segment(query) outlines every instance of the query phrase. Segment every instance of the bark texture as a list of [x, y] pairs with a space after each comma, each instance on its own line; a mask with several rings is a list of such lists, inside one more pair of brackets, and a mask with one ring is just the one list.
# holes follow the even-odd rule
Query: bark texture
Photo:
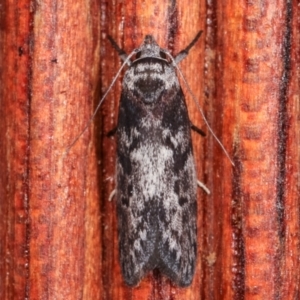
[[66, 155], [65, 151], [85, 125], [93, 110], [93, 102], [98, 81], [99, 59], [99, 6], [95, 3], [64, 1], [63, 5], [55, 1], [31, 2], [27, 1], [12, 2], [2, 1], [1, 32], [1, 199], [1, 244], [0, 299], [94, 299], [100, 297], [101, 277], [99, 211], [95, 153], [91, 127]]
[[[299, 62], [300, 58], [299, 7], [297, 0], [192, 1], [75, 1], [47, 1], [38, 2], [23, 0], [16, 2], [1, 0], [0, 22], [0, 117], [0, 299], [140, 299], [190, 299], [299, 299], [299, 188], [300, 161]], [[128, 54], [141, 44], [146, 34], [152, 34], [160, 46], [168, 49], [175, 55], [189, 44], [199, 30], [204, 30], [201, 38], [180, 66], [192, 90], [204, 111], [209, 123], [235, 163], [234, 168], [210, 133], [186, 88], [182, 82], [191, 121], [207, 133], [206, 139], [193, 133], [193, 143], [198, 176], [212, 191], [209, 197], [200, 189], [198, 193], [198, 256], [196, 273], [192, 285], [183, 290], [156, 272], [150, 272], [137, 288], [129, 288], [123, 283], [118, 260], [117, 226], [115, 201], [107, 201], [115, 185], [115, 138], [106, 136], [116, 125], [122, 77], [117, 81], [104, 102], [95, 120], [66, 154], [68, 147], [85, 127], [99, 98], [107, 89], [120, 66], [120, 59], [106, 38], [109, 33]]]

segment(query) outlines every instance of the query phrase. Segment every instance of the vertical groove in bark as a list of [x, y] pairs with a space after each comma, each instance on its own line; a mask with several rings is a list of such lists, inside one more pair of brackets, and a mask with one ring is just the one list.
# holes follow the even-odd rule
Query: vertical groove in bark
[[300, 23], [299, 16], [300, 10], [298, 1], [288, 2], [289, 8], [287, 16], [287, 27], [290, 28], [289, 33], [290, 41], [285, 43], [285, 54], [289, 60], [289, 72], [286, 95], [286, 122], [285, 126], [286, 138], [285, 165], [283, 166], [285, 170], [283, 179], [284, 185], [283, 197], [284, 213], [282, 223], [282, 228], [284, 231], [282, 243], [284, 250], [282, 254], [280, 267], [281, 281], [281, 299], [299, 299], [299, 237], [299, 221], [300, 217], [299, 208], [299, 195], [300, 189], [299, 185], [300, 163], [299, 147], [300, 143], [300, 127], [299, 92], [300, 82], [299, 78], [300, 50], [300, 40], [299, 29]]
[[[208, 131], [206, 127], [204, 127], [207, 133], [204, 151], [205, 155], [203, 163], [205, 168], [205, 182], [212, 192], [210, 196], [204, 197], [202, 206], [203, 206], [203, 238], [202, 260], [203, 264], [203, 276], [202, 285], [203, 287], [201, 299], [215, 299], [216, 287], [221, 285], [219, 267], [220, 261], [219, 257], [220, 253], [220, 246], [222, 238], [221, 232], [222, 224], [219, 220], [221, 219], [222, 213], [219, 202], [218, 193], [215, 197], [215, 185], [218, 185], [216, 179], [213, 174], [218, 174], [215, 172], [216, 158], [216, 151], [220, 150], [216, 144], [216, 142]], [[207, 112], [207, 117], [208, 121], [218, 138], [222, 141], [222, 137], [220, 133], [220, 126], [217, 126], [217, 120], [221, 114], [221, 110], [216, 110], [217, 89], [219, 82], [218, 73], [216, 72], [220, 66], [220, 62], [218, 58], [218, 28], [221, 22], [217, 9], [217, 1], [206, 1], [206, 11], [204, 17], [206, 21], [206, 35], [202, 36], [205, 38], [204, 68], [203, 77], [204, 85], [202, 93], [204, 100], [203, 107]]]
[[[278, 223], [278, 233], [279, 239], [278, 260], [276, 263], [276, 275], [275, 282], [282, 283], [283, 274], [281, 272], [282, 261], [284, 258], [286, 249], [285, 240], [286, 231], [285, 230], [286, 225], [284, 221], [284, 217], [286, 213], [286, 171], [287, 138], [288, 132], [288, 105], [288, 91], [290, 78], [291, 64], [290, 66], [291, 55], [290, 57], [291, 49], [291, 26], [293, 14], [292, 13], [292, 6], [290, 1], [287, 0], [285, 10], [285, 24], [283, 24], [283, 31], [282, 52], [283, 68], [280, 86], [279, 97], [278, 126], [278, 151], [277, 156], [278, 158], [277, 190], [276, 204]], [[282, 287], [280, 283], [280, 287], [276, 291], [275, 298], [280, 298], [282, 294]]]
[[244, 221], [243, 215], [242, 186], [241, 182], [242, 176], [242, 165], [238, 157], [238, 149], [235, 149], [234, 154], [234, 160], [235, 166], [233, 171], [232, 180], [233, 192], [232, 192], [231, 215], [232, 239], [232, 243], [231, 247], [235, 250], [232, 253], [232, 267], [231, 265], [232, 279], [231, 287], [234, 294], [234, 299], [238, 299], [241, 300], [245, 299], [245, 268], [246, 264], [245, 257], [245, 243], [243, 223]]
[[285, 196], [286, 158], [287, 139], [288, 123], [287, 125], [288, 118], [287, 111], [288, 93], [288, 89], [290, 78], [290, 64], [291, 56], [290, 58], [291, 44], [291, 24], [293, 15], [292, 14], [292, 7], [290, 1], [287, 1], [286, 5], [285, 18], [285, 28], [283, 28], [284, 33], [283, 37], [282, 46], [282, 52], [283, 68], [280, 86], [279, 99], [278, 124], [278, 167], [277, 190], [277, 195], [276, 204], [278, 216], [279, 232], [279, 236], [281, 240], [282, 246], [284, 248], [285, 230], [284, 226], [285, 202]]

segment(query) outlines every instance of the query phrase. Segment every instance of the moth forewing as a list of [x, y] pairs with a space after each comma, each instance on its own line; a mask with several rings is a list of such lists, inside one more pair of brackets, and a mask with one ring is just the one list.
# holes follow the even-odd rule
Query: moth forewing
[[197, 181], [191, 141], [191, 126], [183, 93], [178, 80], [174, 63], [165, 56], [166, 50], [160, 48], [154, 40], [152, 36], [148, 35], [137, 52], [137, 58], [131, 63], [124, 76], [122, 87], [117, 130], [117, 183], [116, 188], [119, 246], [121, 269], [125, 282], [131, 286], [135, 285], [150, 271], [156, 268], [180, 286], [188, 286], [192, 281], [194, 275], [197, 249], [196, 207]]

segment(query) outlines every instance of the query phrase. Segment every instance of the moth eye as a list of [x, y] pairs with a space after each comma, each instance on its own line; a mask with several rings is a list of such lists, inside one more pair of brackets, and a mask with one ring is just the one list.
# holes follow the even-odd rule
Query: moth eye
[[166, 59], [166, 54], [164, 52], [160, 51], [160, 54], [161, 58]]
[[136, 59], [140, 58], [141, 54], [141, 52], [142, 51], [136, 53]]

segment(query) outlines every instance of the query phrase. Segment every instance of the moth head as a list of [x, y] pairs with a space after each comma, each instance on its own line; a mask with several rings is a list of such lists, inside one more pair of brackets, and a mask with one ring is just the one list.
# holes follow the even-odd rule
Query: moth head
[[136, 59], [138, 59], [148, 57], [152, 57], [166, 59], [166, 55], [165, 54], [156, 42], [152, 35], [146, 35], [143, 43], [140, 47], [139, 50], [136, 55]]

